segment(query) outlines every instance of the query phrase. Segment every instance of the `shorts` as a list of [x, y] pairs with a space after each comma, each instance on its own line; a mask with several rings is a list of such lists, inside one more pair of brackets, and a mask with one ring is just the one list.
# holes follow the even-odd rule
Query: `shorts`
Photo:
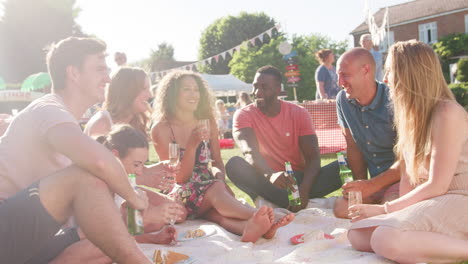
[[32, 264], [47, 263], [58, 255], [64, 249], [75, 242], [79, 241], [79, 237], [75, 229], [66, 230], [63, 234], [56, 233], [61, 229], [61, 224], [54, 219], [43, 206], [39, 197], [39, 182], [35, 182], [29, 187], [17, 193], [17, 194], [0, 204], [0, 259], [2, 263], [21, 264], [25, 263]]

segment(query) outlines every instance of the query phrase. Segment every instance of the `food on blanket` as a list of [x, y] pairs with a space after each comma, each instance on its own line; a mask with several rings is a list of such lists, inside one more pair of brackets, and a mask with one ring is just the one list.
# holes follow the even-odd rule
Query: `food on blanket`
[[314, 230], [316, 231], [312, 231], [305, 234], [301, 234], [291, 237], [290, 241], [291, 241], [292, 244], [299, 244], [304, 243], [307, 239], [307, 241], [312, 240], [334, 239], [334, 238], [332, 235], [324, 233], [323, 231], [319, 230]]
[[205, 231], [201, 229], [196, 229], [194, 230], [190, 230], [186, 232], [184, 237], [187, 238], [196, 238], [201, 237], [206, 235]]
[[168, 250], [164, 250], [156, 249], [154, 252], [153, 256], [153, 260], [155, 264], [174, 264], [187, 259], [190, 257], [184, 254]]

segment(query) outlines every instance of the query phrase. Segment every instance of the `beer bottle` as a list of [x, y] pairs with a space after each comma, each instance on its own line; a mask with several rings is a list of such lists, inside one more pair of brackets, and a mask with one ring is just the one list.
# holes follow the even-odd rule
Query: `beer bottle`
[[286, 163], [285, 161], [285, 173], [287, 177], [291, 177], [292, 178], [294, 182], [293, 187], [295, 189], [294, 193], [290, 188], [287, 189], [288, 195], [289, 205], [292, 206], [301, 205], [300, 193], [299, 192], [297, 183], [295, 178], [294, 175], [291, 164], [287, 161]]
[[340, 172], [339, 172], [341, 180], [343, 184], [349, 182], [353, 181], [353, 177], [352, 172], [348, 166], [344, 155], [343, 152], [338, 152], [337, 155], [338, 162], [339, 164]]
[[[143, 219], [141, 211], [131, 208], [127, 203], [127, 224], [128, 230], [131, 235], [138, 235], [143, 234]], [[136, 175], [134, 174], [128, 174], [128, 178], [132, 187], [135, 189], [136, 187]]]

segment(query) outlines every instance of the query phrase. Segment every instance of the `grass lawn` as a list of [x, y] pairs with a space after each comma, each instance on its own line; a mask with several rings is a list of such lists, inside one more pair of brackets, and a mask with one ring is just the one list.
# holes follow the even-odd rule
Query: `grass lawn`
[[[234, 156], [243, 156], [239, 148], [236, 147], [232, 149], [221, 149], [221, 155], [225, 165], [229, 159]], [[250, 204], [253, 205], [253, 202], [249, 196], [239, 189], [226, 177], [226, 181], [235, 194], [237, 198], [242, 198]], [[326, 154], [322, 155], [321, 160], [321, 166], [327, 165], [336, 159], [336, 155], [334, 153], [330, 154]], [[159, 161], [159, 159], [154, 149], [152, 144], [150, 144], [150, 150], [149, 159], [151, 163]], [[334, 196], [341, 195], [341, 189], [327, 195], [330, 196]]]

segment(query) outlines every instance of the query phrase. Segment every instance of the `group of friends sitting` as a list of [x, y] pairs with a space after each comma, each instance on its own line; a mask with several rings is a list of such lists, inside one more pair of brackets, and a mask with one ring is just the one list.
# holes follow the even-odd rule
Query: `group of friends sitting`
[[[342, 185], [337, 161], [321, 168], [319, 147], [313, 123], [308, 112], [301, 106], [279, 99], [283, 74], [272, 65], [258, 68], [253, 81], [254, 102], [244, 106], [234, 113], [232, 135], [243, 156], [232, 157], [224, 166], [218, 141], [220, 137], [211, 90], [198, 73], [175, 70], [162, 78], [154, 95], [153, 110], [147, 102], [151, 97], [149, 76], [139, 68], [121, 67], [110, 78], [105, 60], [106, 43], [96, 39], [71, 37], [54, 44], [47, 54], [47, 65], [53, 84], [52, 93], [33, 102], [13, 119], [0, 141], [0, 258], [8, 263], [152, 263], [136, 243], [168, 244], [176, 240], [177, 232], [170, 220], [180, 222], [196, 218], [206, 219], [239, 236], [240, 241], [254, 243], [261, 238], [272, 239], [279, 228], [293, 221], [294, 213], [306, 208], [310, 198], [322, 197], [342, 187], [343, 195], [335, 200], [334, 212], [337, 217], [351, 219], [352, 223], [347, 237], [356, 250], [373, 252], [401, 263], [450, 261], [468, 259], [468, 229], [463, 225], [468, 219], [468, 197], [468, 115], [455, 100], [445, 82], [437, 56], [428, 45], [415, 41], [399, 42], [390, 47], [385, 67], [385, 83], [375, 81], [375, 62], [370, 52], [362, 48], [354, 48], [342, 55], [337, 63], [338, 86], [342, 88], [336, 98], [338, 120], [346, 139], [348, 161], [355, 180]], [[263, 199], [292, 212], [283, 216], [276, 216], [271, 206], [256, 208], [239, 202], [226, 182], [226, 177], [254, 200]], [[144, 234], [131, 236], [125, 224], [126, 206], [143, 211]], [[83, 132], [78, 122], [86, 110], [99, 102], [103, 102], [101, 109], [90, 118]], [[363, 203], [347, 208], [348, 192], [362, 191]], [[287, 188], [293, 189], [296, 180], [301, 203], [290, 207]], [[131, 187], [127, 174], [135, 174], [137, 183], [162, 192], [147, 192]], [[150, 144], [154, 146], [161, 162], [147, 166]], [[180, 148], [177, 166], [170, 163], [170, 144]], [[295, 181], [283, 170], [286, 160], [292, 164]], [[210, 129], [200, 127], [200, 120], [208, 120]]]

